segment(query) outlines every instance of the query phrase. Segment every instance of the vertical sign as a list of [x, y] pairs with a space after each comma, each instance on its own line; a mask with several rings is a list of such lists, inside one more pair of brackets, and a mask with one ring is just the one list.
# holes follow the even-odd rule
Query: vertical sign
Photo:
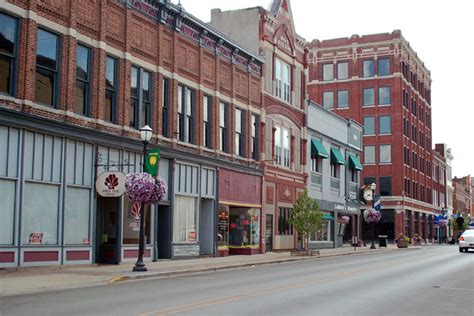
[[150, 150], [148, 154], [147, 155], [145, 162], [145, 171], [154, 177], [158, 176], [158, 165], [160, 157], [160, 149], [153, 149], [155, 150]]

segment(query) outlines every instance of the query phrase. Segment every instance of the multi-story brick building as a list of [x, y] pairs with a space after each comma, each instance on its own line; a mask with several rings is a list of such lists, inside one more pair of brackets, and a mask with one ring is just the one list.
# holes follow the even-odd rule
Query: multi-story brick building
[[398, 30], [391, 33], [361, 36], [355, 35], [349, 38], [332, 39], [323, 41], [315, 40], [309, 45], [308, 62], [308, 81], [307, 88], [310, 99], [345, 118], [351, 118], [364, 125], [363, 184], [375, 182], [381, 198], [384, 225], [377, 226], [386, 228], [376, 233], [387, 234], [392, 239], [402, 233], [412, 236], [420, 222], [428, 223], [426, 232], [422, 232], [423, 238], [432, 239], [433, 214], [441, 211], [441, 207], [433, 207], [431, 136], [431, 81], [430, 72], [419, 57]]
[[454, 214], [463, 214], [467, 215], [471, 214], [471, 208], [472, 204], [471, 197], [471, 189], [472, 185], [471, 180], [471, 176], [470, 175], [460, 178], [455, 177], [453, 180], [454, 191], [453, 196], [453, 210]]
[[[262, 81], [263, 59], [229, 39], [168, 1], [115, 0], [101, 1], [8, 0], [0, 2], [0, 199], [0, 267], [16, 266], [130, 261], [137, 257], [138, 234], [131, 203], [124, 197], [106, 198], [97, 195], [94, 186], [96, 177], [103, 171], [141, 172], [142, 150], [138, 129], [146, 124], [154, 129], [150, 147], [162, 149], [159, 173], [169, 185], [167, 197], [159, 206], [153, 205], [145, 210], [147, 243], [145, 254], [146, 260], [217, 254], [217, 242], [228, 249], [233, 246], [248, 253], [260, 251], [262, 176], [259, 160], [265, 157], [264, 140], [258, 131], [265, 129], [265, 117], [270, 114], [262, 108]], [[298, 122], [304, 122], [304, 110], [294, 108]], [[291, 169], [302, 170], [298, 160], [292, 159]]]
[[266, 249], [289, 249], [295, 246], [295, 233], [288, 221], [291, 215], [292, 207], [299, 192], [303, 191], [306, 181], [306, 149], [307, 145], [305, 123], [305, 57], [306, 41], [296, 33], [289, 0], [272, 0], [268, 10], [258, 7], [224, 12], [218, 9], [212, 10], [210, 24], [256, 53], [264, 57], [265, 61], [263, 81], [263, 113], [261, 121], [261, 137], [265, 140], [262, 149], [262, 157], [264, 169], [263, 192], [262, 204], [265, 218], [265, 235]]

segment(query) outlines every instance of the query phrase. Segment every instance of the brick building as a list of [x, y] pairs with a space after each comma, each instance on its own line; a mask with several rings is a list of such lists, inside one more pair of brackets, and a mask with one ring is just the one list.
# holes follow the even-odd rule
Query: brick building
[[293, 204], [299, 192], [303, 191], [306, 181], [306, 149], [307, 145], [305, 124], [306, 120], [305, 107], [305, 65], [306, 41], [296, 33], [289, 0], [272, 0], [268, 10], [258, 7], [230, 11], [212, 10], [210, 24], [256, 53], [264, 57], [265, 61], [263, 80], [263, 113], [261, 121], [261, 136], [264, 140], [262, 151], [264, 174], [262, 200], [265, 222], [265, 241], [267, 250], [292, 248], [296, 245], [295, 233], [288, 221], [291, 215]]
[[[153, 205], [145, 210], [147, 242], [145, 260], [217, 254], [217, 243], [228, 249], [234, 246], [246, 253], [260, 252], [262, 176], [259, 160], [265, 157], [264, 140], [259, 131], [265, 129], [265, 111], [262, 107], [262, 81], [263, 59], [185, 12], [181, 6], [165, 1], [118, 0], [94, 1], [8, 0], [0, 2], [0, 198], [0, 267], [130, 261], [136, 259], [138, 244], [138, 230], [132, 214], [133, 207], [125, 197], [105, 198], [95, 193], [94, 180], [105, 170], [125, 173], [142, 171], [142, 145], [138, 129], [147, 123], [154, 131], [149, 147], [161, 149], [159, 173], [169, 185], [167, 197], [160, 205]], [[303, 121], [304, 110], [295, 110]]]
[[472, 183], [471, 183], [472, 179], [470, 175], [460, 178], [455, 177], [453, 180], [454, 191], [453, 196], [453, 214], [465, 214], [467, 215], [472, 214], [471, 206], [472, 207], [471, 193]]
[[392, 33], [358, 36], [320, 41], [316, 39], [310, 43], [308, 57], [308, 81], [307, 88], [310, 99], [345, 118], [351, 118], [364, 125], [363, 184], [377, 183], [376, 194], [380, 194], [383, 215], [382, 222], [377, 233], [386, 234], [392, 239], [402, 233], [411, 236], [416, 232], [428, 240], [433, 239], [433, 215], [441, 211], [441, 207], [433, 207], [433, 183], [432, 179], [433, 161], [431, 150], [431, 81], [430, 72], [399, 31], [393, 31]]

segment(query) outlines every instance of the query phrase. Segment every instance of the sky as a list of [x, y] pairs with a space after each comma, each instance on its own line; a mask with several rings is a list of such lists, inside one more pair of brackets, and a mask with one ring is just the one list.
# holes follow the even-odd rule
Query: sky
[[[453, 0], [448, 2], [439, 0], [403, 0], [391, 1], [369, 0], [327, 0], [323, 1], [311, 0], [290, 0], [296, 32], [308, 41], [315, 39], [322, 40], [343, 37], [349, 37], [354, 34], [362, 35], [391, 32], [398, 29], [431, 72], [432, 86], [432, 143], [446, 143], [454, 155], [452, 176], [462, 177], [468, 175], [474, 176], [474, 146], [470, 137], [474, 135], [474, 102], [467, 96], [470, 89], [474, 89], [474, 80], [472, 80], [474, 72], [474, 63], [470, 61], [474, 52], [474, 3], [467, 0]], [[180, 0], [185, 10], [205, 22], [210, 22], [210, 9], [217, 8], [228, 10], [259, 6], [267, 8], [272, 0]], [[173, 0], [174, 4], [179, 0]]]

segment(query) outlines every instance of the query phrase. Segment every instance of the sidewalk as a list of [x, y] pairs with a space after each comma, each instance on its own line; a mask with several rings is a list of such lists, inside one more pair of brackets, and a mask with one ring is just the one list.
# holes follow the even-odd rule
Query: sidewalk
[[[319, 256], [291, 256], [290, 252], [270, 253], [248, 256], [243, 255], [213, 258], [214, 257], [183, 260], [161, 260], [157, 262], [146, 262], [148, 272], [132, 272], [133, 263], [114, 265], [98, 265], [53, 267], [25, 268], [18, 271], [10, 270], [0, 271], [0, 297], [24, 294], [28, 294], [67, 289], [104, 285], [122, 281], [137, 279], [166, 277], [244, 267], [304, 260], [315, 260], [328, 257], [384, 251], [390, 251], [398, 249], [395, 245], [388, 245], [390, 247], [372, 250], [367, 247], [358, 247], [354, 252], [354, 248], [346, 246], [334, 249], [322, 249]], [[420, 248], [418, 247], [411, 247], [407, 249]]]

